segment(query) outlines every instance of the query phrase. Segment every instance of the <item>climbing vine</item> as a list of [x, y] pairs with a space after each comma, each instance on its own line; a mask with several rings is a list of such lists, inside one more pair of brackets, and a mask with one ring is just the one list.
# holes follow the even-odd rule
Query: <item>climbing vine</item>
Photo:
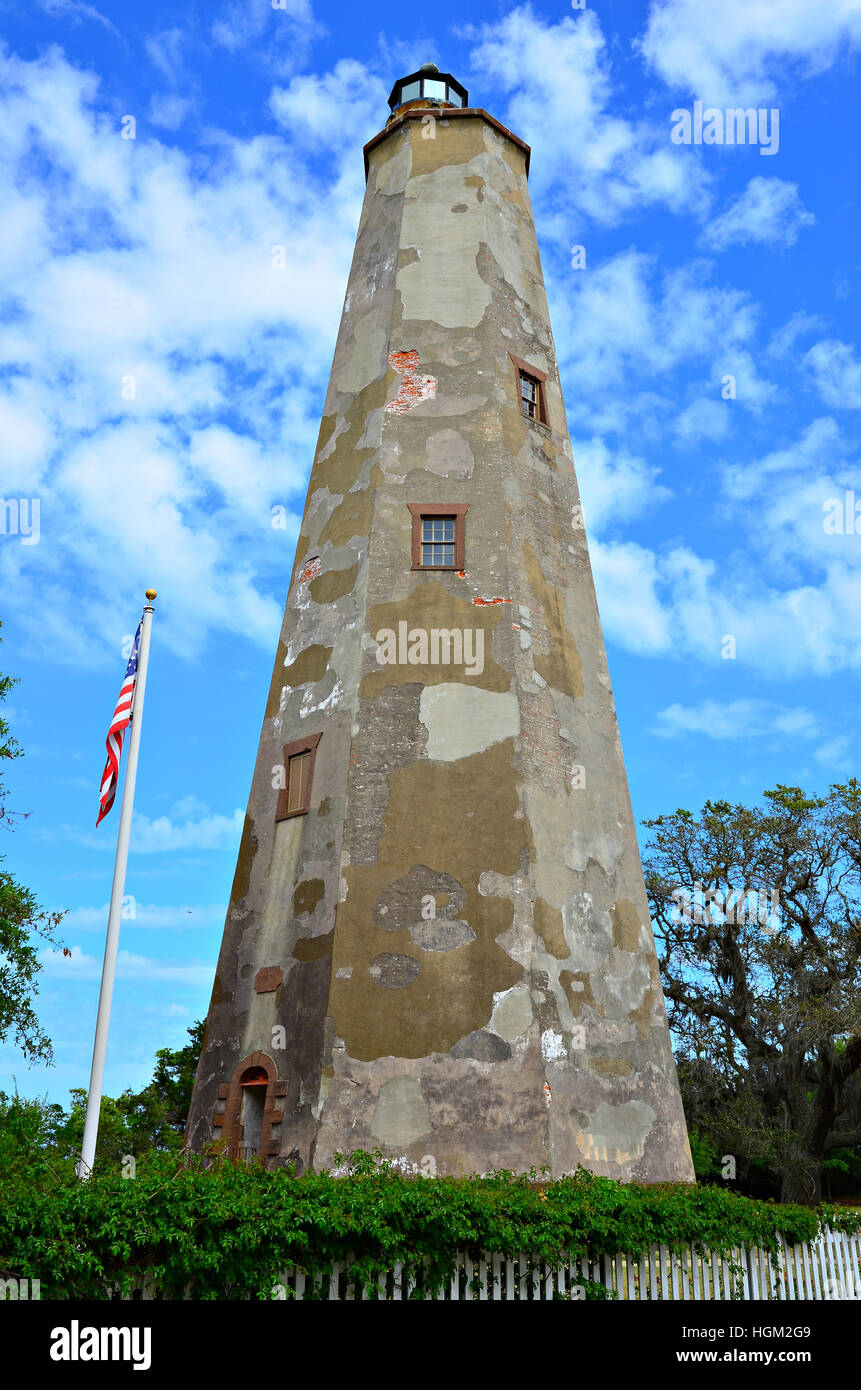
[[[775, 1253], [780, 1235], [793, 1244], [814, 1239], [822, 1223], [842, 1231], [859, 1229], [860, 1214], [823, 1207], [818, 1210], [744, 1198], [718, 1186], [638, 1186], [596, 1177], [582, 1170], [557, 1182], [503, 1171], [486, 1177], [409, 1178], [374, 1154], [359, 1152], [343, 1163], [346, 1176], [309, 1172], [298, 1178], [289, 1170], [267, 1171], [255, 1164], [205, 1163], [196, 1156], [152, 1154], [138, 1160], [134, 1178], [115, 1165], [96, 1169], [88, 1182], [78, 1182], [70, 1165], [50, 1169], [35, 1155], [31, 1169], [7, 1181], [0, 1210], [0, 1277], [40, 1279], [42, 1299], [107, 1298], [114, 1291], [132, 1292], [146, 1281], [165, 1298], [224, 1299], [271, 1298], [282, 1273], [293, 1265], [312, 1277], [331, 1273], [334, 1263], [347, 1261], [351, 1276], [371, 1289], [379, 1273], [399, 1262], [436, 1290], [452, 1275], [457, 1253], [520, 1255], [555, 1263], [621, 1251], [637, 1258], [659, 1243], [674, 1251], [693, 1245], [723, 1254], [745, 1244]], [[586, 1281], [585, 1297], [608, 1297], [604, 1288]]]

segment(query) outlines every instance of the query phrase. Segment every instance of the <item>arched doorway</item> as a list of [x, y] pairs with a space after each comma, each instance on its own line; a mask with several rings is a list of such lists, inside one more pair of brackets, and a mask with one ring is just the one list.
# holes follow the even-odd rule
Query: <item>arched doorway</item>
[[230, 1082], [219, 1087], [213, 1123], [213, 1139], [222, 1141], [227, 1156], [236, 1161], [272, 1160], [280, 1153], [280, 1128], [283, 1118], [283, 1102], [287, 1089], [286, 1082], [277, 1078], [277, 1067], [272, 1058], [261, 1052], [255, 1052], [243, 1059], [236, 1068]]

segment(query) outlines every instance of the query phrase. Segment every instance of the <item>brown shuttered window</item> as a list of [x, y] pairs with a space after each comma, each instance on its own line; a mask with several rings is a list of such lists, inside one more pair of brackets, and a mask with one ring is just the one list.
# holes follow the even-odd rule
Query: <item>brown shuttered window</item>
[[465, 563], [465, 514], [470, 504], [456, 503], [428, 504], [408, 503], [408, 507], [412, 517], [412, 569], [434, 569], [463, 570]]
[[319, 733], [283, 746], [285, 785], [280, 789], [276, 814], [276, 821], [308, 813], [310, 803], [314, 764], [317, 746], [321, 737]]
[[525, 417], [547, 426], [549, 425], [547, 407], [546, 388], [547, 374], [511, 353], [509, 355], [517, 371], [518, 395], [521, 412]]
[[288, 814], [300, 813], [308, 808], [306, 804], [310, 791], [310, 763], [312, 756], [310, 750], [293, 755], [288, 759], [287, 770]]

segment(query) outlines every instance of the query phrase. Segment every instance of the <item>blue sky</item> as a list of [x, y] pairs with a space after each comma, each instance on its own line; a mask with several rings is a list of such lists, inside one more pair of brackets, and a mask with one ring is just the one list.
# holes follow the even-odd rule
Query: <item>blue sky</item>
[[[104, 739], [147, 585], [158, 589], [128, 884], [137, 915], [124, 923], [105, 1082], [109, 1094], [148, 1080], [156, 1047], [182, 1045], [187, 1027], [206, 1010], [363, 191], [362, 143], [383, 126], [393, 79], [433, 60], [533, 147], [531, 191], [636, 819], [717, 797], [750, 802], [779, 781], [818, 791], [859, 772], [857, 718], [861, 656], [861, 514], [852, 534], [845, 520], [854, 490], [861, 510], [858, 184], [860, 0], [742, 0], [518, 6], [442, 2], [414, 13], [291, 0], [182, 5], [36, 0], [26, 7], [0, 2], [0, 495], [39, 503], [38, 539], [0, 533], [0, 671], [22, 678], [6, 705], [26, 757], [8, 766], [9, 806], [27, 816], [0, 841], [6, 868], [67, 917], [61, 933], [72, 957], [46, 955], [37, 1010], [55, 1045], [55, 1067], [30, 1069], [10, 1046], [0, 1052], [0, 1087], [60, 1099], [88, 1078], [118, 813], [95, 828]], [[778, 146], [672, 143], [672, 112], [695, 104], [778, 110]], [[272, 528], [272, 506], [287, 508], [287, 529]], [[285, 246], [285, 269], [273, 269], [272, 246]], [[585, 268], [572, 268], [572, 246], [585, 248]]]

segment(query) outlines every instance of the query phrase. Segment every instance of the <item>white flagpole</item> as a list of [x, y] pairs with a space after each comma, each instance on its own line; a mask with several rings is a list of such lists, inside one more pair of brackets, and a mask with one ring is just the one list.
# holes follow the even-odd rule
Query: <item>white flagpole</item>
[[94, 1047], [81, 1156], [76, 1171], [79, 1178], [88, 1179], [95, 1158], [109, 1022], [116, 965], [120, 924], [128, 855], [133, 804], [145, 691], [153, 607], [156, 591], [148, 589], [145, 594], [149, 602], [143, 609], [137, 672], [132, 705], [126, 769], [121, 808]]

